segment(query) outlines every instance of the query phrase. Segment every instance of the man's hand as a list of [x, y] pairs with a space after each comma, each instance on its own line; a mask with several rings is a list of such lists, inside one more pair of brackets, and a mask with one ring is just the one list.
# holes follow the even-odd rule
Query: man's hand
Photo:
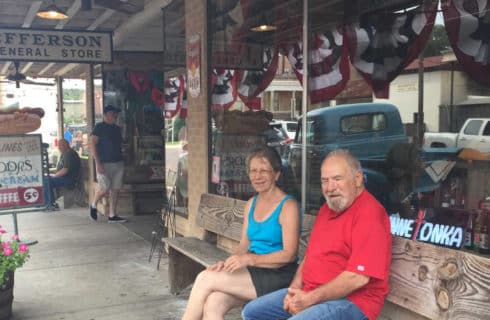
[[310, 306], [314, 304], [309, 299], [308, 293], [307, 293], [300, 289], [296, 288], [292, 288], [290, 287], [285, 297], [284, 302], [284, 309], [291, 314], [294, 315], [304, 310]]
[[105, 173], [105, 169], [103, 163], [97, 163], [96, 165], [96, 169], [98, 174], [103, 175]]

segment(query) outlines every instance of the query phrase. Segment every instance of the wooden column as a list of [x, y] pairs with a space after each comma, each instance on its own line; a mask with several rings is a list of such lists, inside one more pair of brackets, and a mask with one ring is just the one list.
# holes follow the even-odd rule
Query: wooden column
[[[95, 112], [93, 75], [94, 73], [93, 69], [93, 65], [87, 64], [85, 67], [86, 80], [85, 97], [86, 103], [85, 107], [86, 109], [87, 133], [89, 138], [95, 124]], [[95, 185], [95, 165], [93, 160], [91, 156], [89, 156], [88, 163], [88, 199], [90, 204], [93, 196], [93, 192]]]
[[186, 46], [192, 36], [199, 35], [200, 41], [200, 84], [201, 88], [199, 96], [195, 98], [188, 95], [188, 115], [186, 120], [188, 141], [188, 156], [189, 170], [188, 177], [189, 185], [188, 189], [189, 193], [189, 211], [188, 219], [178, 219], [177, 228], [177, 232], [187, 235], [194, 235], [198, 237], [202, 236], [203, 231], [196, 223], [197, 210], [201, 193], [208, 192], [209, 178], [210, 154], [208, 140], [209, 133], [208, 131], [209, 115], [207, 59], [208, 55], [207, 38], [207, 9], [206, 5], [207, 1], [197, 0], [185, 0], [185, 22]]

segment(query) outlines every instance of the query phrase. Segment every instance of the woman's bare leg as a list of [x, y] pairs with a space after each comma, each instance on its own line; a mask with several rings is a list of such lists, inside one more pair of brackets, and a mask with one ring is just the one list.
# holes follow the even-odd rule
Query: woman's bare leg
[[202, 320], [203, 314], [204, 306], [209, 295], [214, 292], [222, 292], [243, 300], [251, 300], [255, 298], [256, 294], [251, 277], [247, 269], [244, 268], [231, 273], [223, 271], [218, 272], [206, 270], [202, 271], [196, 278], [188, 302], [183, 318], [183, 320]]
[[233, 308], [243, 305], [247, 301], [238, 298], [232, 295], [227, 294], [222, 292], [215, 291], [210, 294], [206, 300], [203, 311], [203, 320], [223, 320], [226, 313]]

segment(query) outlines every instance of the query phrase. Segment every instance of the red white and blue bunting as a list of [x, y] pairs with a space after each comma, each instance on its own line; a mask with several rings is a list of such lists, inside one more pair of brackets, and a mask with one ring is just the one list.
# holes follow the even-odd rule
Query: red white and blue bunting
[[425, 46], [433, 27], [437, 10], [437, 1], [427, 0], [415, 9], [407, 12], [378, 12], [374, 15], [365, 15], [361, 17], [359, 22], [345, 27], [347, 40], [349, 45], [351, 63], [372, 88], [377, 98], [388, 98], [389, 90], [389, 83], [409, 64], [418, 56]]
[[[344, 37], [341, 29], [331, 31], [314, 35], [310, 52], [310, 71], [309, 78], [310, 100], [313, 104], [333, 99], [345, 86], [349, 78], [348, 50], [344, 43]], [[302, 82], [303, 76], [303, 47], [302, 42], [298, 42], [286, 48], [286, 53], [289, 61], [298, 79]]]
[[236, 100], [237, 96], [236, 74], [236, 70], [218, 68], [220, 69], [214, 69], [211, 75], [211, 95], [212, 106], [213, 110], [227, 109], [231, 107]]
[[262, 108], [261, 102], [262, 92], [267, 88], [274, 78], [276, 74], [278, 62], [278, 49], [269, 48], [264, 50], [263, 57], [263, 63], [262, 70], [258, 71], [237, 70], [238, 88], [238, 95], [247, 107], [252, 110], [261, 110]]
[[458, 60], [462, 65], [466, 72], [476, 80], [490, 86], [490, 6], [488, 0], [446, 0], [442, 2], [442, 6], [446, 30], [453, 50]]

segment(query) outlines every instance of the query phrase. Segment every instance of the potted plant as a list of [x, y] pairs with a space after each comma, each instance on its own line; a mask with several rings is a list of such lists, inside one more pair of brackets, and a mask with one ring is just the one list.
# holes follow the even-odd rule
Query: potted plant
[[18, 235], [15, 234], [11, 236], [9, 240], [2, 239], [7, 232], [0, 225], [0, 320], [11, 318], [12, 311], [14, 276], [15, 270], [24, 264], [28, 257], [28, 249], [27, 245], [19, 242]]

